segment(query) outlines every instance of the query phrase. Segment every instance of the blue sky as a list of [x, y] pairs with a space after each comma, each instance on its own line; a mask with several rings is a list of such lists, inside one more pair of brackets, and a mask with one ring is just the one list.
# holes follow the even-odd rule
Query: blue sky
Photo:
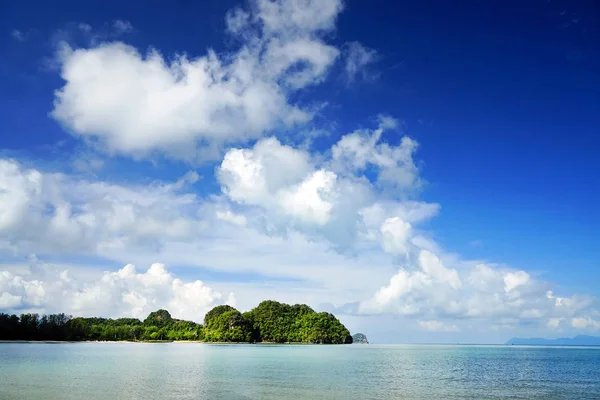
[[135, 2], [23, 2], [1, 5], [0, 112], [0, 190], [0, 254], [3, 272], [1, 310], [68, 311], [78, 315], [139, 315], [166, 305], [174, 314], [198, 320], [213, 305], [227, 301], [244, 310], [266, 297], [332, 310], [351, 328], [383, 342], [502, 341], [513, 335], [559, 336], [600, 330], [600, 316], [596, 304], [600, 251], [597, 140], [600, 115], [600, 12], [593, 2], [534, 1], [527, 4], [433, 1], [396, 3], [346, 1], [154, 2], [142, 12]]

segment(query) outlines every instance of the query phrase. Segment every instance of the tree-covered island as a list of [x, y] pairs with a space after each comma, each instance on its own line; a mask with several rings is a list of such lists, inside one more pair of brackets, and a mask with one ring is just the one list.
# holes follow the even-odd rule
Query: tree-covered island
[[367, 344], [369, 343], [367, 338], [364, 334], [360, 333], [355, 333], [357, 334], [352, 335], [353, 343], [362, 344]]
[[334, 315], [324, 312], [317, 313], [307, 305], [290, 305], [268, 300], [248, 312], [242, 313], [230, 306], [224, 305], [215, 307], [205, 315], [203, 324], [172, 318], [169, 312], [163, 309], [153, 312], [143, 321], [135, 318], [73, 318], [64, 314], [41, 315], [31, 314], [11, 315], [0, 312], [0, 340], [92, 341], [182, 341], [268, 343], [352, 344], [352, 337], [347, 329]]

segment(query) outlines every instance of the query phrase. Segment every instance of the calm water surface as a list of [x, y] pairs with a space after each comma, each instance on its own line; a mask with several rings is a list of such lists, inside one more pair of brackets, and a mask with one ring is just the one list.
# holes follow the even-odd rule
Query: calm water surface
[[600, 399], [600, 348], [571, 348], [480, 346], [351, 345], [347, 346], [210, 345], [195, 343], [146, 344], [141, 343], [0, 343], [0, 399], [74, 399], [144, 399], [462, 399]]

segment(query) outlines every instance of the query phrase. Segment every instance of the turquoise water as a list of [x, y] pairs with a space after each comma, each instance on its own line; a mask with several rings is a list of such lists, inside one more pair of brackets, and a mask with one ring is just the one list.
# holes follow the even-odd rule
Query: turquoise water
[[196, 343], [147, 344], [138, 343], [0, 343], [0, 399], [74, 399], [145, 399], [478, 399], [600, 399], [600, 348], [549, 348], [545, 347], [368, 345], [328, 346], [258, 345], [211, 345]]

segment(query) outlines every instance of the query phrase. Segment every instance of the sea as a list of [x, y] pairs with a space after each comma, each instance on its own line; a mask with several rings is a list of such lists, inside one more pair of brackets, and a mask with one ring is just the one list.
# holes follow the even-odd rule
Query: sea
[[498, 399], [600, 399], [600, 348], [572, 347], [432, 345], [251, 345], [187, 343], [0, 343], [0, 399], [70, 400], [117, 399], [121, 400], [196, 399]]

